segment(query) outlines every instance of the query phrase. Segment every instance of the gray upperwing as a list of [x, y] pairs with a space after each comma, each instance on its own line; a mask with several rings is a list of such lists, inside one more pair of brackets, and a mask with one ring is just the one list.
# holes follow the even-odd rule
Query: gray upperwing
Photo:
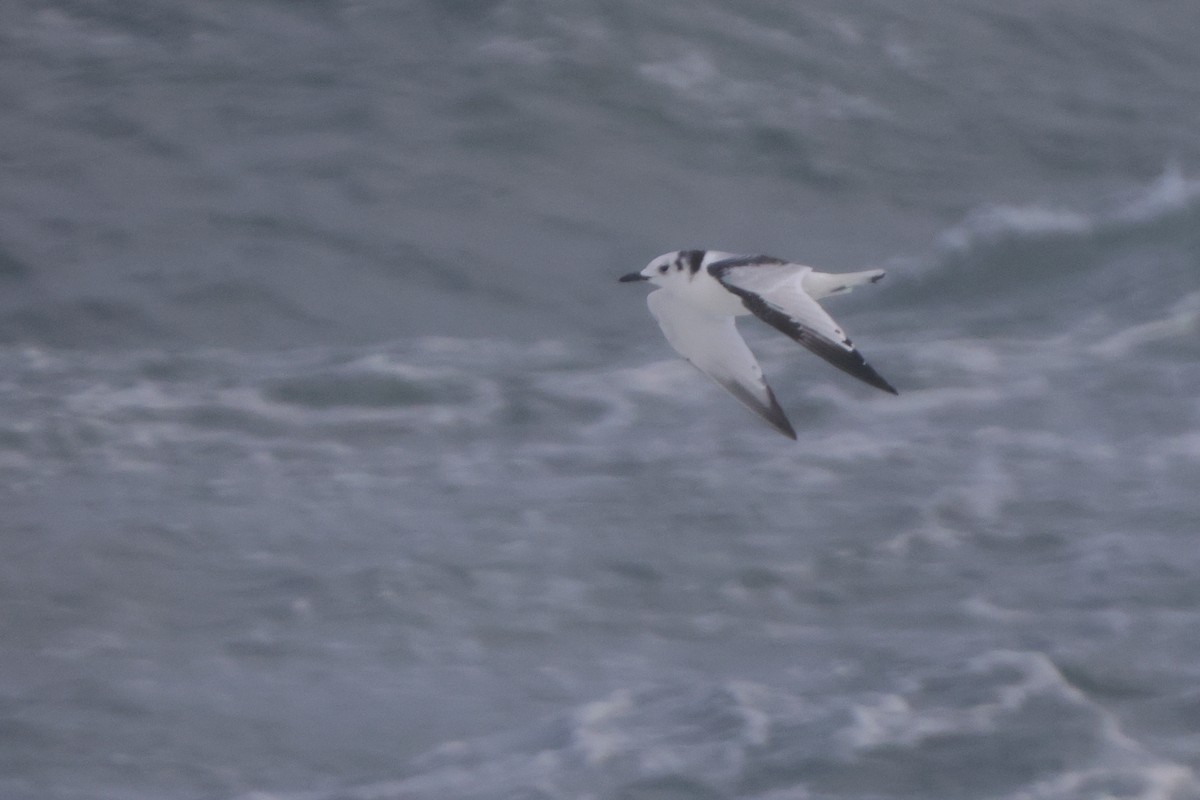
[[710, 273], [730, 291], [739, 296], [747, 309], [809, 350], [845, 372], [875, 387], [893, 394], [899, 393], [868, 364], [834, 320], [803, 288], [802, 281], [811, 268], [772, 259], [756, 261], [729, 261], [711, 265]]
[[678, 353], [783, 434], [796, 440], [795, 432], [764, 378], [759, 364], [736, 329], [733, 317], [719, 316], [702, 311], [673, 297], [669, 292], [659, 289], [648, 295], [647, 303], [669, 343]]

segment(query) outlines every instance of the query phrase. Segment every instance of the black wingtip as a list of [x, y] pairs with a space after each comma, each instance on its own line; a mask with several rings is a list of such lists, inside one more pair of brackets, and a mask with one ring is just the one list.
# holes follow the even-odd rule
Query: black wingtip
[[790, 422], [775, 399], [773, 393], [771, 393], [772, 408], [768, 411], [764, 410], [759, 415], [776, 430], [793, 441], [797, 441], [797, 435]]
[[777, 400], [770, 386], [766, 386], [769, 403], [769, 408], [757, 407], [755, 409], [765, 421], [782, 434], [794, 441], [797, 440], [797, 435], [789, 420]]
[[893, 395], [899, 395], [898, 391], [866, 362], [861, 360], [856, 364], [851, 364], [835, 362], [831, 362], [849, 374], [876, 388]]
[[761, 400], [735, 381], [728, 381], [717, 379], [719, 384], [780, 433], [793, 440], [797, 439], [796, 433], [770, 387], [766, 386], [768, 404], [764, 405]]
[[852, 373], [869, 384], [886, 392], [898, 396], [899, 392], [868, 365], [864, 364], [867, 370], [870, 370], [870, 376], [866, 377], [861, 374]]
[[776, 403], [774, 408], [768, 412], [764, 410], [759, 412], [760, 417], [769, 424], [777, 431], [795, 442], [798, 438], [796, 433], [790, 422]]

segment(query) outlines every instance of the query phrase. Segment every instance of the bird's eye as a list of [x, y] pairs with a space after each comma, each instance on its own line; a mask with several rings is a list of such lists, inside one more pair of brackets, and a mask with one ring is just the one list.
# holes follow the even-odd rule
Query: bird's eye
[[661, 274], [665, 274], [668, 270], [668, 265], [663, 265], [659, 267], [659, 271]]

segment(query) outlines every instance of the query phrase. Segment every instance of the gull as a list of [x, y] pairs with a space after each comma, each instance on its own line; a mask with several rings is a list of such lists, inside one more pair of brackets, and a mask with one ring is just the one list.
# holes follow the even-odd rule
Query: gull
[[899, 393], [864, 360], [840, 327], [817, 301], [881, 279], [885, 273], [882, 269], [839, 274], [815, 272], [811, 267], [764, 255], [746, 256], [711, 250], [680, 250], [658, 256], [641, 271], [620, 276], [619, 282], [646, 281], [660, 288], [647, 295], [647, 304], [672, 348], [784, 435], [796, 440], [796, 433], [765, 380], [759, 364], [735, 327], [735, 317], [753, 314], [841, 370], [887, 393]]

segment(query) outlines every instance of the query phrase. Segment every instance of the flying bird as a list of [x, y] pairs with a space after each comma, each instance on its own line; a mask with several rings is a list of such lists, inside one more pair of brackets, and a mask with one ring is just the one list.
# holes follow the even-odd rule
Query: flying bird
[[762, 374], [761, 367], [735, 327], [735, 317], [753, 314], [843, 371], [883, 391], [898, 395], [897, 391], [867, 363], [842, 330], [817, 301], [881, 279], [886, 272], [877, 270], [838, 274], [815, 272], [811, 267], [764, 255], [746, 256], [711, 250], [682, 250], [659, 255], [642, 270], [621, 276], [620, 282], [646, 281], [660, 287], [648, 295], [647, 304], [672, 348], [787, 437], [796, 439], [796, 434]]

